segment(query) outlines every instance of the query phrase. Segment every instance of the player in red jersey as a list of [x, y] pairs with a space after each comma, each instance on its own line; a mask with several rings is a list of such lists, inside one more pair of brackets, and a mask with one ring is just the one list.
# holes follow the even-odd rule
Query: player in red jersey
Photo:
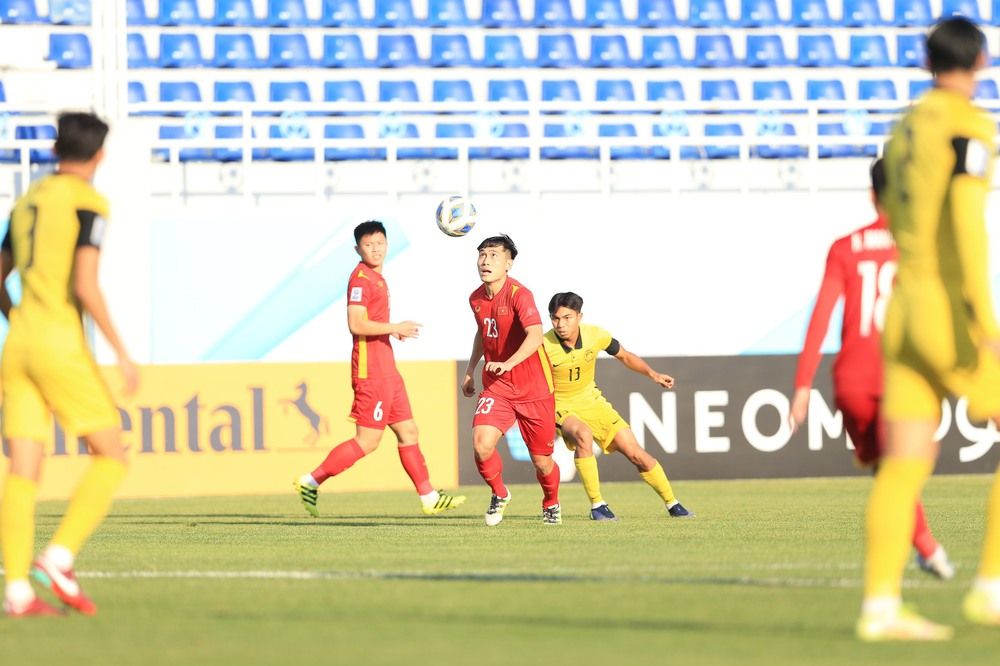
[[386, 426], [392, 429], [397, 438], [400, 460], [420, 496], [424, 514], [430, 515], [457, 507], [465, 501], [465, 496], [451, 496], [431, 486], [425, 461], [418, 444], [418, 433], [403, 380], [396, 367], [389, 336], [402, 340], [418, 337], [421, 324], [411, 321], [390, 324], [389, 310], [390, 302], [389, 292], [382, 270], [387, 251], [386, 231], [382, 222], [371, 220], [356, 226], [354, 235], [361, 261], [353, 271], [348, 284], [348, 326], [353, 336], [352, 369], [353, 404], [349, 419], [357, 425], [356, 436], [336, 446], [313, 472], [296, 479], [294, 485], [306, 510], [317, 518], [318, 487], [329, 478], [338, 475], [378, 447]]
[[[896, 250], [880, 202], [886, 184], [883, 164], [880, 158], [871, 166], [872, 198], [878, 217], [874, 222], [835, 241], [829, 251], [825, 273], [809, 324], [795, 379], [795, 393], [789, 418], [793, 431], [807, 419], [812, 383], [820, 358], [820, 351], [834, 306], [843, 296], [844, 308], [840, 349], [833, 366], [834, 403], [842, 413], [844, 425], [855, 447], [855, 458], [857, 466], [875, 469], [881, 457], [885, 440], [885, 429], [880, 414], [883, 385], [880, 334], [896, 271]], [[927, 523], [922, 503], [916, 505], [917, 521], [913, 539], [920, 568], [942, 579], [950, 579], [955, 573], [943, 548], [937, 543]]]
[[480, 358], [486, 358], [482, 375], [483, 389], [479, 396], [473, 423], [473, 439], [477, 468], [494, 493], [484, 519], [487, 525], [498, 525], [511, 496], [502, 479], [502, 460], [495, 450], [500, 437], [517, 422], [526, 444], [543, 492], [542, 511], [544, 525], [562, 523], [558, 497], [559, 469], [552, 457], [555, 434], [555, 408], [551, 370], [544, 348], [541, 316], [530, 291], [508, 275], [518, 249], [507, 235], [486, 238], [479, 246], [478, 269], [482, 284], [469, 298], [478, 327], [464, 380], [461, 387], [466, 398], [476, 394], [474, 373]]

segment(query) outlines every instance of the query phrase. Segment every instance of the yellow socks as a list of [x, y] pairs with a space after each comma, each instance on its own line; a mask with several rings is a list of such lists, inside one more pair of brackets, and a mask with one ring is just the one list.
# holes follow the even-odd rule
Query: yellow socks
[[96, 456], [77, 487], [64, 517], [52, 540], [52, 544], [64, 547], [75, 555], [109, 511], [113, 495], [125, 475], [126, 467], [120, 461], [102, 456]]
[[574, 462], [579, 474], [585, 490], [593, 506], [604, 502], [600, 490], [600, 482], [598, 468], [595, 456], [581, 458], [575, 458]]
[[660, 463], [656, 462], [654, 467], [650, 470], [646, 472], [640, 472], [640, 476], [649, 486], [653, 488], [666, 504], [668, 504], [675, 501], [675, 497], [671, 486]]
[[34, 550], [35, 524], [35, 509], [38, 484], [25, 478], [9, 474], [6, 479], [0, 506], [0, 541], [7, 580], [27, 580]]
[[889, 457], [881, 463], [870, 495], [866, 516], [866, 546], [865, 599], [887, 598], [900, 599], [902, 575], [910, 552], [915, 520], [914, 510], [923, 486], [933, 469], [934, 462], [930, 459]]

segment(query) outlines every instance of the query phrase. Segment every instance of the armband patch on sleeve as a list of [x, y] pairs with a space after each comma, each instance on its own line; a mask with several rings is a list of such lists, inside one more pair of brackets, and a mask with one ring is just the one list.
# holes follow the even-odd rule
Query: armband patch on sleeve
[[990, 150], [986, 143], [980, 140], [962, 137], [958, 137], [951, 140], [956, 156], [956, 160], [953, 175], [966, 174], [980, 178], [986, 177], [990, 159]]
[[605, 349], [608, 354], [612, 356], [616, 356], [620, 352], [621, 346], [619, 341], [612, 337], [611, 341]]
[[90, 246], [100, 248], [103, 241], [106, 225], [104, 218], [92, 211], [82, 210], [78, 210], [77, 215], [80, 225], [80, 229], [76, 247]]
[[359, 303], [362, 302], [362, 296], [363, 292], [362, 287], [356, 286], [351, 289], [349, 298], [349, 302]]

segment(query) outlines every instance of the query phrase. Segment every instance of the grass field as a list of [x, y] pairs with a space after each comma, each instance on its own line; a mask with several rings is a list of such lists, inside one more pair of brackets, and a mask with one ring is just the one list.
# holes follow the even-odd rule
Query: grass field
[[[429, 518], [420, 515], [413, 493], [320, 494], [321, 519], [309, 519], [293, 495], [120, 502], [77, 561], [81, 581], [100, 607], [98, 616], [0, 621], [0, 664], [438, 664], [450, 666], [548, 664], [727, 664], [779, 666], [786, 664], [996, 664], [1000, 633], [968, 626], [958, 611], [978, 558], [988, 477], [940, 477], [932, 479], [925, 494], [929, 520], [959, 568], [957, 580], [942, 584], [909, 567], [906, 596], [929, 616], [956, 625], [957, 639], [945, 645], [864, 645], [854, 641], [853, 626], [860, 600], [863, 509], [870, 483], [867, 478], [675, 483], [680, 498], [699, 515], [693, 520], [670, 520], [645, 484], [605, 484], [605, 495], [622, 521], [596, 524], [587, 519], [585, 496], [577, 483], [563, 488], [564, 525], [555, 527], [540, 524], [538, 487], [513, 486], [514, 498], [501, 525], [490, 529], [481, 523], [489, 492], [485, 487], [468, 487], [469, 503], [454, 513]], [[39, 543], [50, 535], [65, 504], [39, 505]]]

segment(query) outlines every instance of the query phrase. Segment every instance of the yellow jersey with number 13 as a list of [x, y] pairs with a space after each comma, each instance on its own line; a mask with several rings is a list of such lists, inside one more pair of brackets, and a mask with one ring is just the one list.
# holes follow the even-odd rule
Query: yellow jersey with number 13
[[602, 396], [601, 392], [596, 386], [595, 377], [596, 363], [599, 352], [608, 349], [613, 343], [613, 338], [609, 332], [599, 327], [581, 323], [579, 329], [579, 336], [574, 348], [567, 347], [552, 329], [544, 335], [544, 344], [552, 369], [555, 396], [557, 405], [570, 402], [590, 402]]

